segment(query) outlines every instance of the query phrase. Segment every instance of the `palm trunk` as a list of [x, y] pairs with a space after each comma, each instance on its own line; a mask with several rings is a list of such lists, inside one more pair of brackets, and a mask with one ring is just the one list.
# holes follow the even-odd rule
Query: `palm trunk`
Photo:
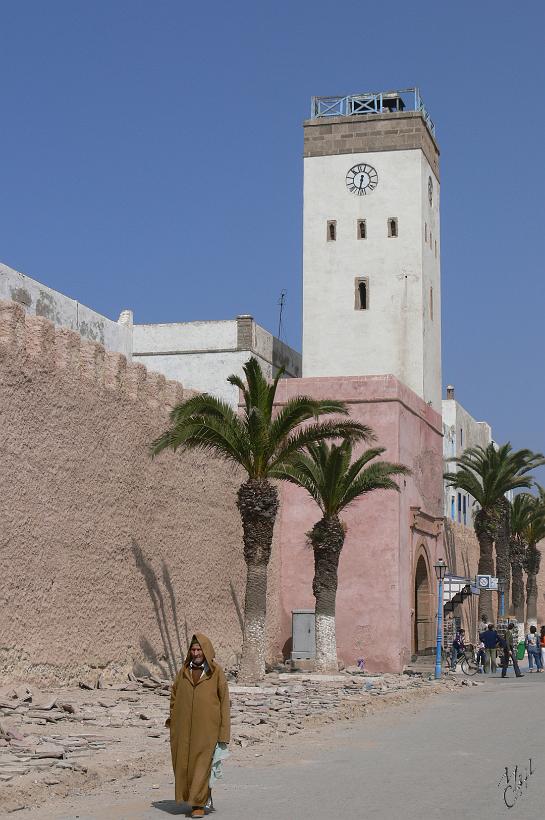
[[538, 593], [537, 578], [535, 574], [531, 573], [527, 575], [526, 592], [527, 597], [526, 601], [527, 611], [527, 625], [537, 625], [537, 601]]
[[[494, 569], [493, 551], [495, 531], [494, 519], [488, 513], [485, 509], [481, 508], [476, 512], [474, 525], [476, 536], [478, 540], [480, 552], [478, 566], [478, 574], [493, 575]], [[493, 613], [492, 601], [493, 595], [491, 591], [487, 590], [480, 591], [479, 608], [480, 612]]]
[[274, 525], [279, 505], [277, 489], [266, 480], [249, 479], [239, 488], [237, 502], [243, 525], [244, 556], [247, 567], [247, 578], [245, 598], [242, 657], [237, 682], [246, 684], [254, 683], [262, 679], [265, 673], [265, 640], [267, 571], [271, 553]]
[[344, 529], [337, 515], [323, 517], [313, 528], [309, 536], [314, 553], [315, 572], [313, 582], [313, 592], [315, 596], [316, 666], [317, 671], [338, 671], [335, 614], [339, 559], [345, 537]]
[[[503, 579], [504, 583], [504, 600], [508, 602], [510, 593], [510, 522], [510, 505], [507, 498], [503, 497], [499, 503], [498, 518], [498, 525], [495, 542], [496, 556], [496, 574], [498, 578]], [[500, 615], [500, 597], [498, 594], [498, 618]]]
[[527, 617], [528, 625], [537, 625], [537, 601], [538, 595], [537, 576], [539, 571], [541, 558], [541, 553], [535, 544], [530, 544], [527, 551], [527, 559], [526, 564], [527, 572], [526, 595]]
[[524, 598], [524, 584], [522, 564], [518, 561], [513, 563], [512, 570], [513, 575], [512, 586], [512, 604], [510, 614], [513, 614], [518, 622], [524, 622], [524, 607], [525, 603]]

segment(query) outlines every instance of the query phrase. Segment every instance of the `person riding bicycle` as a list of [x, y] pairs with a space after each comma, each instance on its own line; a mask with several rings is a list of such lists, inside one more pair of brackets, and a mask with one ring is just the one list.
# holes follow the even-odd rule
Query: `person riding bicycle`
[[452, 644], [451, 659], [451, 670], [455, 672], [458, 659], [458, 657], [465, 653], [465, 645], [464, 641], [465, 631], [462, 627], [456, 634]]

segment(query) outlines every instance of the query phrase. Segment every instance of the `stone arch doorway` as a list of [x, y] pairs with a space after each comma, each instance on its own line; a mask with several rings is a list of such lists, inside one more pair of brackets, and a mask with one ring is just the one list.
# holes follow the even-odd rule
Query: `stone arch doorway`
[[429, 576], [427, 563], [423, 554], [421, 553], [416, 563], [414, 586], [414, 621], [413, 654], [428, 654], [432, 652], [434, 644], [433, 631], [433, 615], [432, 600], [433, 594]]

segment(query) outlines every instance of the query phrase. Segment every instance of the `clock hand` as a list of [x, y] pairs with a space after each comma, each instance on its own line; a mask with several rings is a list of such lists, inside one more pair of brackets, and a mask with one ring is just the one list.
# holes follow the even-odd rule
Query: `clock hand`
[[360, 183], [359, 187], [360, 191], [363, 186], [364, 176], [365, 175], [361, 175], [360, 179]]

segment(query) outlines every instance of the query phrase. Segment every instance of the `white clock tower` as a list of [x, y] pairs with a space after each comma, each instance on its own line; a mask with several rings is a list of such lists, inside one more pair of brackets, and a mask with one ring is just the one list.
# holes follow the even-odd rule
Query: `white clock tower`
[[303, 376], [355, 376], [392, 374], [441, 413], [441, 341], [439, 179], [439, 151], [434, 134], [434, 126], [424, 107], [417, 88], [399, 92], [367, 93], [342, 97], [313, 98], [312, 118], [304, 122]]

